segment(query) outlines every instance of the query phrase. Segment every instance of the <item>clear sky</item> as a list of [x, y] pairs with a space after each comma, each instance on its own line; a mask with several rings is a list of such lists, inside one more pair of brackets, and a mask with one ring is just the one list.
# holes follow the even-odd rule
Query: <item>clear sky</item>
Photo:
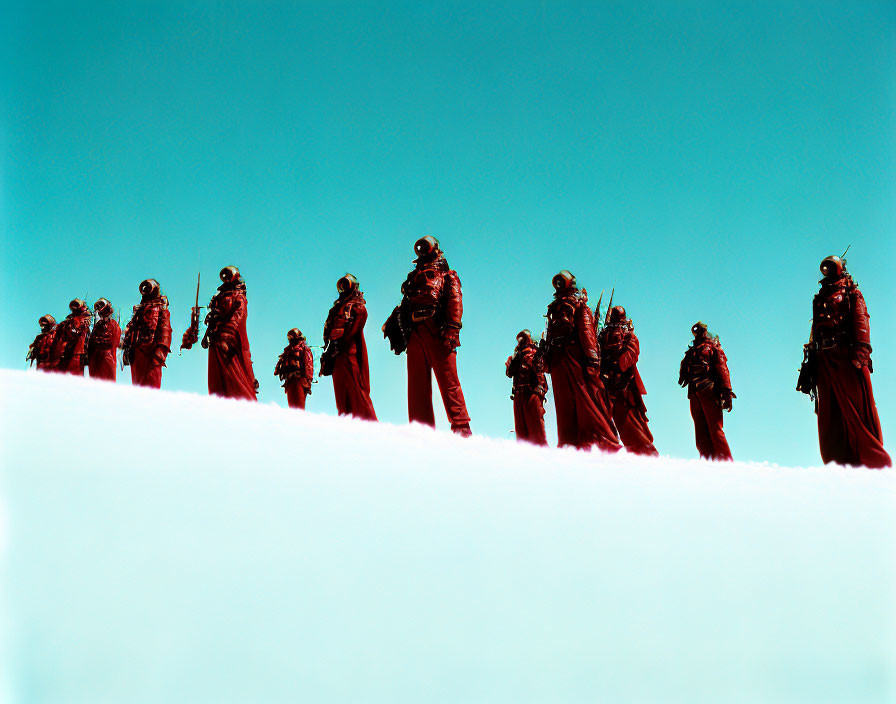
[[[793, 391], [822, 258], [851, 246], [848, 265], [865, 293], [872, 316], [876, 396], [889, 451], [896, 427], [896, 320], [893, 316], [896, 206], [896, 5], [888, 2], [421, 3], [119, 2], [104, 3], [5, 3], [0, 12], [0, 106], [2, 265], [0, 366], [19, 369], [41, 313], [63, 318], [71, 297], [108, 297], [127, 319], [142, 278], [157, 277], [170, 300], [176, 340], [188, 324], [197, 268], [202, 267], [202, 301], [212, 296], [221, 266], [239, 265], [249, 288], [249, 332], [262, 401], [286, 404], [272, 370], [288, 329], [297, 325], [317, 344], [339, 275], [357, 274], [368, 300], [373, 400], [382, 421], [406, 422], [405, 361], [391, 354], [378, 329], [396, 303], [418, 236], [435, 235], [464, 285], [465, 315], [458, 365], [475, 432], [511, 438], [512, 414], [504, 363], [519, 328], [542, 330], [554, 272], [569, 267], [593, 297], [612, 286], [636, 324], [651, 424], [660, 453], [696, 456], [686, 394], [675, 383], [692, 322], [704, 319], [726, 347], [737, 401], [725, 424], [735, 458], [801, 464], [819, 462], [814, 417], [808, 398]], [[205, 392], [206, 352], [198, 348], [169, 358], [163, 388]], [[309, 400], [309, 410], [335, 413], [330, 380], [322, 380]]]

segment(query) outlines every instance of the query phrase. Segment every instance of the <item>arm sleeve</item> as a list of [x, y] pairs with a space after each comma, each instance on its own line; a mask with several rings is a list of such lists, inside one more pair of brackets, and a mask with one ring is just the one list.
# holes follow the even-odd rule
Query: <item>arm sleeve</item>
[[246, 319], [247, 305], [246, 299], [241, 295], [233, 296], [231, 309], [226, 321], [222, 322], [218, 337], [226, 339], [235, 343], [239, 341], [240, 337], [240, 330]]
[[445, 323], [452, 327], [461, 328], [463, 309], [461, 283], [456, 271], [448, 271], [445, 277], [443, 299], [444, 313]]
[[311, 380], [313, 377], [313, 357], [312, 350], [306, 345], [303, 352], [304, 358], [304, 375], [306, 379]]
[[684, 386], [688, 384], [689, 381], [687, 373], [688, 357], [688, 352], [686, 352], [680, 364], [679, 382], [678, 382], [680, 386]]
[[358, 334], [362, 332], [366, 324], [368, 315], [365, 304], [359, 302], [352, 304], [351, 313], [351, 317], [347, 323], [343, 337], [347, 339], [354, 339]]
[[593, 316], [587, 303], [583, 303], [577, 307], [575, 320], [580, 342], [585, 360], [587, 364], [598, 365], [600, 361], [594, 329], [594, 325]]
[[637, 337], [632, 333], [618, 361], [620, 371], [624, 372], [636, 365], [639, 357], [639, 342]]
[[172, 334], [172, 330], [170, 322], [170, 313], [166, 306], [159, 310], [158, 324], [157, 322], [155, 340], [156, 344], [165, 347], [166, 351], [170, 351], [170, 347]]
[[855, 345], [871, 347], [870, 342], [870, 331], [869, 316], [863, 294], [856, 287], [850, 294], [850, 300], [852, 313], [851, 320], [851, 327], [852, 341]]
[[732, 389], [726, 355], [720, 346], [716, 346], [713, 356], [713, 367], [719, 384], [724, 388], [730, 390]]

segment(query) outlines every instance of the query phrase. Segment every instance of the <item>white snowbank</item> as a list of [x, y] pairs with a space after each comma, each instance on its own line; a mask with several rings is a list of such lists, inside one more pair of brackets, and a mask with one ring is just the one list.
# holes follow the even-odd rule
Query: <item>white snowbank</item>
[[36, 374], [3, 371], [2, 499], [5, 515], [3, 646], [7, 702], [650, 702], [883, 702], [896, 697], [896, 488], [893, 471], [814, 469], [626, 457], [540, 449], [484, 438], [461, 439], [422, 428], [371, 424], [266, 406]]

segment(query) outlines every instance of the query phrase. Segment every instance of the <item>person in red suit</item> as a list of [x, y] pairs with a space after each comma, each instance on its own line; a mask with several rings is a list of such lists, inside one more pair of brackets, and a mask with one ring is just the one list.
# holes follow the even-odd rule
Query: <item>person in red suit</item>
[[513, 380], [511, 397], [513, 403], [515, 434], [518, 441], [532, 443], [538, 445], [547, 445], [544, 417], [545, 413], [544, 404], [548, 387], [544, 370], [543, 357], [533, 339], [529, 330], [523, 330], [517, 334], [517, 345], [513, 354], [506, 360], [506, 375]]
[[459, 333], [462, 326], [462, 295], [460, 279], [455, 271], [451, 270], [435, 238], [427, 235], [415, 243], [415, 269], [409, 273], [402, 287], [403, 298], [381, 329], [396, 354], [407, 351], [408, 387], [408, 420], [436, 427], [432, 400], [432, 374], [436, 377], [448, 419], [454, 432], [463, 436], [471, 435], [470, 420], [456, 368], [456, 350], [460, 346]]
[[306, 342], [306, 338], [298, 328], [294, 328], [287, 332], [288, 343], [281, 354], [275, 367], [274, 374], [279, 377], [285, 390], [289, 408], [305, 409], [306, 397], [311, 394], [311, 388], [313, 377], [313, 357], [312, 352]]
[[112, 381], [116, 381], [117, 367], [117, 354], [121, 338], [121, 330], [117, 321], [112, 316], [114, 311], [111, 304], [106, 298], [101, 298], [94, 303], [94, 311], [97, 317], [96, 321], [88, 339], [87, 349], [89, 374], [91, 378]]
[[161, 388], [162, 368], [166, 366], [166, 360], [170, 350], [172, 331], [167, 297], [162, 295], [159, 283], [153, 279], [147, 279], [140, 283], [141, 302], [133, 308], [132, 318], [126, 326], [123, 337], [123, 363], [131, 367], [132, 385], [154, 388]]
[[658, 456], [648, 424], [645, 405], [642, 397], [647, 393], [637, 368], [640, 349], [638, 338], [634, 333], [632, 321], [626, 317], [625, 309], [621, 306], [615, 306], [609, 311], [608, 324], [597, 334], [601, 359], [601, 378], [609, 396], [613, 419], [623, 444], [630, 453]]
[[606, 452], [617, 452], [621, 447], [613, 422], [606, 393], [600, 378], [600, 358], [594, 330], [593, 316], [588, 305], [587, 293], [578, 289], [574, 275], [567, 270], [563, 270], [552, 278], [555, 295], [547, 310], [546, 353], [546, 367], [551, 376], [557, 417], [559, 446], [569, 446], [588, 450], [594, 445]]
[[47, 314], [39, 318], [40, 333], [35, 338], [29, 347], [26, 359], [30, 364], [36, 364], [37, 371], [49, 372], [54, 370], [58, 360], [51, 356], [56, 328], [56, 319], [51, 315]]
[[209, 394], [230, 398], [256, 401], [258, 385], [254, 375], [247, 332], [248, 307], [245, 284], [237, 267], [229, 266], [222, 269], [219, 275], [222, 282], [209, 304], [206, 320], [207, 328], [201, 343], [202, 347], [209, 350], [208, 379]]
[[339, 414], [349, 414], [365, 420], [377, 420], [370, 394], [370, 380], [367, 349], [364, 334], [364, 329], [368, 316], [365, 300], [356, 278], [350, 274], [346, 274], [337, 281], [338, 297], [328, 314], [323, 333], [325, 349], [321, 357], [321, 375], [332, 375], [337, 409]]
[[831, 255], [822, 261], [820, 268], [823, 275], [819, 292], [814, 296], [812, 327], [808, 352], [814, 363], [814, 391], [817, 396], [817, 419], [821, 458], [826, 463], [835, 462], [839, 464], [880, 468], [891, 466], [891, 458], [884, 448], [881, 427], [873, 394], [870, 375], [872, 371], [869, 316], [863, 295], [846, 269], [844, 259]]
[[679, 386], [687, 387], [691, 414], [694, 421], [696, 444], [700, 457], [715, 460], [733, 460], [723, 428], [723, 410], [731, 412], [735, 395], [732, 390], [726, 356], [717, 337], [709, 335], [706, 324], [698, 322], [691, 328], [695, 340], [685, 353], [680, 366]]
[[55, 332], [51, 356], [56, 362], [55, 371], [82, 376], [87, 362], [87, 340], [90, 330], [92, 316], [86, 302], [80, 299], [74, 299], [69, 303], [70, 314], [57, 327]]

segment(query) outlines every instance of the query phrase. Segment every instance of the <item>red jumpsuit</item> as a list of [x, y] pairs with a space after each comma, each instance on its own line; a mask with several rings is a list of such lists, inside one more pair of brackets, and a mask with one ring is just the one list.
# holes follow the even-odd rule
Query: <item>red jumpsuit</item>
[[140, 302], [133, 310], [133, 315], [124, 332], [125, 364], [130, 364], [133, 385], [155, 388], [161, 388], [162, 370], [170, 350], [172, 332], [167, 297], [153, 294]]
[[628, 319], [613, 321], [601, 330], [598, 337], [601, 357], [601, 377], [608, 394], [614, 421], [623, 444], [629, 452], [644, 455], [658, 455], [648, 423], [643, 397], [647, 393], [636, 365], [639, 357], [639, 342]]
[[330, 310], [325, 324], [323, 336], [328, 355], [332, 355], [332, 374], [336, 405], [339, 414], [349, 414], [362, 419], [375, 421], [377, 419], [370, 395], [370, 380], [368, 358], [364, 330], [368, 315], [363, 294], [356, 289], [351, 289], [339, 298]]
[[587, 449], [594, 445], [607, 452], [617, 452], [621, 447], [613, 422], [605, 389], [599, 377], [600, 360], [594, 331], [593, 316], [587, 304], [587, 295], [573, 288], [558, 292], [548, 308], [547, 347], [547, 370], [551, 374], [557, 418], [559, 446], [571, 446], [581, 449]]
[[691, 413], [695, 426], [695, 438], [698, 451], [701, 457], [716, 460], [733, 460], [723, 428], [723, 412], [720, 398], [725, 393], [733, 397], [726, 356], [717, 338], [706, 336], [696, 340], [687, 350], [681, 363], [679, 385], [687, 386]]
[[470, 434], [470, 420], [456, 368], [456, 349], [459, 345], [459, 333], [463, 311], [461, 285], [457, 273], [450, 269], [443, 255], [439, 253], [435, 258], [421, 257], [416, 260], [416, 268], [410, 272], [402, 287], [403, 299], [384, 327], [384, 333], [393, 321], [402, 331], [406, 345], [408, 377], [408, 420], [436, 427], [432, 400], [432, 375], [434, 374], [440, 390], [447, 417], [453, 431], [463, 435]]
[[248, 311], [245, 284], [239, 279], [221, 284], [209, 305], [209, 312], [206, 318], [208, 325], [203, 345], [209, 349], [208, 386], [210, 394], [236, 399], [257, 400], [257, 382], [254, 375], [246, 327]]
[[313, 357], [312, 352], [303, 339], [294, 341], [285, 347], [275, 369], [275, 373], [281, 380], [286, 393], [289, 407], [294, 408], [304, 409], [307, 395], [310, 395], [313, 376]]
[[817, 400], [820, 452], [824, 462], [879, 468], [891, 466], [891, 459], [883, 446], [882, 431], [872, 390], [871, 375], [869, 317], [863, 296], [849, 274], [844, 273], [840, 276], [825, 279], [813, 302], [812, 338], [817, 358]]
[[91, 313], [85, 304], [77, 311], [70, 313], [63, 322], [57, 325], [50, 357], [57, 360], [55, 371], [82, 376], [87, 362], [87, 339], [90, 331]]
[[56, 330], [58, 326], [54, 325], [45, 331], [40, 332], [31, 344], [26, 359], [33, 360], [36, 364], [37, 370], [47, 372], [54, 371], [59, 360], [52, 356], [53, 344]]
[[506, 375], [514, 380], [512, 393], [514, 417], [515, 434], [518, 441], [532, 443], [538, 445], [547, 445], [544, 417], [544, 402], [548, 387], [543, 367], [543, 361], [537, 353], [537, 346], [529, 340], [519, 343], [513, 355], [506, 361]]
[[117, 354], [121, 337], [121, 330], [119, 324], [110, 316], [108, 317], [101, 317], [96, 321], [88, 339], [88, 368], [90, 377], [103, 380], [115, 381], [117, 373]]

